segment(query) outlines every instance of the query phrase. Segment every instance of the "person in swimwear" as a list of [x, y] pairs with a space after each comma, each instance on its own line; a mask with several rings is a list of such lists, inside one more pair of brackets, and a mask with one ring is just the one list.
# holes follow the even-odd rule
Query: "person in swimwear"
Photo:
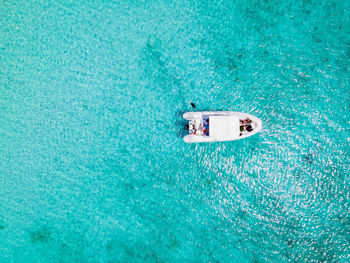
[[250, 132], [254, 130], [253, 129], [250, 123], [252, 123], [252, 120], [248, 118], [244, 120], [240, 120], [240, 131], [243, 132], [241, 131], [246, 131]]
[[209, 136], [209, 126], [208, 128], [204, 127], [202, 129], [203, 133], [207, 136]]

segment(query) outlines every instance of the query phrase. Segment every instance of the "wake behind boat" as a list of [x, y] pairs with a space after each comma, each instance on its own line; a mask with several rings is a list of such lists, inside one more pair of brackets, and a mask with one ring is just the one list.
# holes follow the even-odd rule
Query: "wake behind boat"
[[258, 118], [250, 114], [240, 112], [228, 111], [202, 111], [200, 112], [187, 112], [183, 114], [183, 118], [189, 121], [189, 135], [187, 135], [183, 138], [185, 142], [189, 143], [204, 142], [227, 141], [238, 140], [251, 136], [262, 130], [262, 121]]

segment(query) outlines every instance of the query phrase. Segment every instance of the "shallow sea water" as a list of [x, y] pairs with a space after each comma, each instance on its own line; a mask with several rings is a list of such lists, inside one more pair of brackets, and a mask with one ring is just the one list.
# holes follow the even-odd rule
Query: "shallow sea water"
[[[350, 262], [349, 96], [350, 74], [350, 1], [312, 1], [255, 0], [249, 1], [64, 1], [0, 1], [0, 262], [288, 262]], [[264, 127], [260, 134], [241, 141], [209, 144], [186, 144], [182, 141], [184, 121], [181, 113], [191, 110], [190, 101], [196, 103], [198, 110], [233, 110], [247, 112], [262, 118]]]

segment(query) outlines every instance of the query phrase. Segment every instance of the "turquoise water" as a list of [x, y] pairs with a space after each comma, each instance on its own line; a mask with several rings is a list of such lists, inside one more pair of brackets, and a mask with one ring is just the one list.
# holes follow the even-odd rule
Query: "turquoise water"
[[[288, 262], [350, 262], [350, 186], [349, 171], [350, 1], [304, 1], [260, 0], [244, 1], [62, 1], [0, 1], [0, 262]], [[197, 104], [197, 110], [234, 110], [250, 113], [262, 118], [264, 127], [262, 133], [241, 141], [206, 144], [186, 144], [181, 140], [184, 135], [182, 113], [191, 109], [190, 100]]]

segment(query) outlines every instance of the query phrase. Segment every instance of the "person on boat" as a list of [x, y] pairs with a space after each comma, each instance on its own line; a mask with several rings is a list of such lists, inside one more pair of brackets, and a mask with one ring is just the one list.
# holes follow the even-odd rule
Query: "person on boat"
[[244, 119], [246, 120], [240, 120], [240, 132], [246, 131], [250, 132], [253, 131], [252, 122], [252, 120], [248, 118]]
[[252, 120], [248, 118], [244, 120], [240, 120], [240, 123], [244, 125], [246, 125], [252, 122]]
[[208, 128], [204, 127], [202, 129], [204, 135], [209, 136], [209, 126]]
[[205, 118], [207, 119], [203, 119], [203, 123], [204, 127], [202, 128], [203, 134], [206, 134], [204, 135], [209, 136], [209, 118]]

